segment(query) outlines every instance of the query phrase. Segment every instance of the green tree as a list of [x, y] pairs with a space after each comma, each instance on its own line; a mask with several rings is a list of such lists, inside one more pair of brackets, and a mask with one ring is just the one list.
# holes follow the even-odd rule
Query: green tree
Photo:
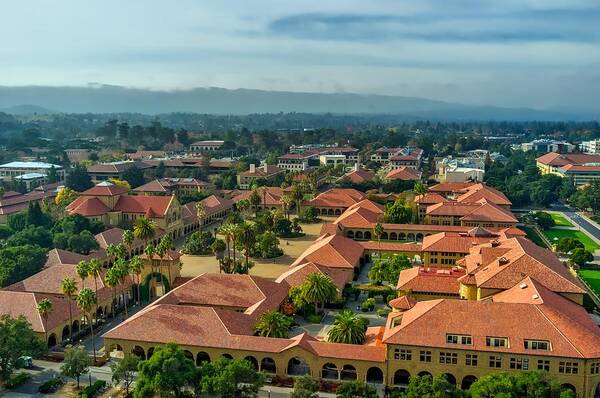
[[6, 243], [9, 247], [10, 246], [36, 245], [47, 249], [52, 247], [53, 243], [53, 237], [51, 232], [46, 227], [29, 225], [27, 228], [17, 232], [8, 239]]
[[83, 346], [68, 346], [65, 351], [63, 363], [61, 367], [61, 373], [65, 376], [75, 378], [77, 382], [77, 389], [80, 389], [80, 376], [88, 372], [89, 368], [92, 363], [87, 352]]
[[9, 378], [20, 357], [25, 356], [37, 357], [46, 351], [47, 345], [32, 329], [30, 324], [25, 317], [21, 316], [14, 318], [6, 314], [0, 316], [0, 378], [5, 380]]
[[77, 165], [66, 173], [65, 186], [75, 191], [80, 192], [87, 190], [93, 186], [92, 180], [85, 167]]
[[137, 167], [133, 166], [124, 171], [122, 176], [123, 180], [127, 181], [131, 188], [136, 188], [144, 184], [145, 184], [145, 180], [144, 175], [142, 170]]
[[199, 380], [198, 390], [203, 394], [225, 398], [254, 398], [258, 397], [258, 392], [264, 383], [264, 374], [256, 371], [253, 365], [246, 360], [231, 360], [222, 358], [214, 362], [205, 362], [199, 369]]
[[73, 235], [68, 238], [68, 248], [72, 251], [82, 254], [87, 255], [93, 250], [96, 250], [100, 247], [97, 241], [90, 231], [85, 230], [78, 234]]
[[391, 204], [386, 204], [385, 209], [384, 216], [385, 222], [390, 223], [396, 223], [400, 224], [405, 223], [409, 223], [412, 218], [412, 207], [401, 199], [396, 199], [396, 201]]
[[556, 250], [563, 253], [568, 253], [578, 248], [584, 248], [584, 245], [578, 240], [574, 238], [566, 237], [562, 237], [564, 238], [560, 238], [556, 246]]
[[89, 275], [89, 265], [87, 261], [83, 260], [80, 260], [76, 267], [76, 271], [82, 282], [82, 288], [85, 288], [85, 280]]
[[23, 245], [21, 246], [11, 246], [0, 249], [0, 287], [4, 287], [22, 280], [40, 271], [47, 260], [47, 250], [38, 246], [30, 245]]
[[130, 387], [135, 379], [135, 375], [138, 369], [138, 365], [140, 361], [138, 357], [134, 355], [125, 355], [123, 359], [113, 363], [110, 366], [112, 373], [112, 381], [116, 386], [122, 383], [126, 390], [126, 395], [130, 395], [129, 394]]
[[368, 277], [372, 283], [380, 284], [383, 282], [387, 282], [393, 285], [397, 284], [400, 273], [402, 270], [411, 268], [411, 262], [406, 255], [402, 254], [376, 259], [368, 273]]
[[413, 190], [414, 191], [416, 195], [425, 195], [428, 191], [428, 190], [427, 186], [420, 181], [416, 181], [414, 185]]
[[373, 236], [377, 239], [378, 245], [378, 253], [381, 258], [381, 244], [380, 246], [381, 237], [384, 232], [384, 230], [382, 224], [378, 223], [377, 222], [373, 228]]
[[324, 307], [325, 303], [330, 302], [335, 300], [337, 296], [337, 288], [330, 277], [322, 273], [315, 272], [308, 275], [305, 281], [301, 285], [301, 293], [305, 301], [314, 305], [315, 314], [318, 313], [319, 303]]
[[491, 373], [482, 377], [471, 385], [469, 389], [469, 393], [472, 398], [503, 397], [561, 398], [563, 390], [558, 382], [550, 377], [548, 373], [543, 371], [527, 371], [513, 374], [502, 372]]
[[95, 292], [88, 288], [83, 288], [79, 293], [76, 299], [77, 305], [80, 310], [86, 315], [89, 324], [92, 340], [94, 363], [96, 360], [96, 351], [93, 321], [94, 316], [93, 310], [97, 303], [97, 298]]
[[552, 217], [549, 213], [539, 211], [532, 214], [533, 218], [535, 221], [539, 226], [541, 228], [545, 230], [549, 229], [555, 226], [555, 223]]
[[47, 343], [48, 341], [47, 330], [47, 324], [49, 315], [51, 314], [53, 310], [53, 306], [52, 302], [48, 299], [44, 297], [37, 305], [37, 310], [39, 314], [43, 321], [44, 326], [45, 340]]
[[593, 261], [594, 258], [592, 253], [583, 248], [577, 248], [572, 251], [572, 253], [569, 258], [570, 262], [579, 266], [582, 266], [589, 262]]
[[134, 280], [136, 280], [137, 298], [138, 305], [142, 306], [141, 305], [141, 294], [140, 290], [141, 280], [141, 275], [144, 269], [144, 264], [139, 256], [135, 256], [130, 259], [129, 265], [129, 269], [133, 276], [135, 276]]
[[70, 277], [66, 277], [61, 280], [60, 287], [61, 292], [67, 301], [69, 306], [69, 341], [72, 341], [72, 327], [73, 323], [72, 314], [72, 304], [73, 298], [77, 291], [77, 287], [75, 279]]
[[318, 392], [319, 388], [318, 382], [309, 375], [303, 375], [295, 378], [292, 392], [290, 394], [290, 398], [319, 398]]
[[336, 393], [336, 398], [378, 398], [377, 390], [374, 386], [360, 381], [344, 382], [337, 388]]
[[287, 316], [276, 310], [271, 310], [261, 315], [258, 320], [255, 329], [258, 335], [265, 337], [284, 338], [288, 338], [288, 333], [293, 321], [292, 317]]
[[198, 372], [194, 362], [186, 357], [182, 349], [172, 342], [160, 347], [157, 347], [150, 359], [140, 362], [138, 369], [138, 375], [134, 392], [134, 397], [138, 398], [145, 397], [153, 397], [157, 394], [161, 396], [173, 395], [176, 397], [182, 397], [185, 390], [195, 388]]
[[409, 383], [405, 391], [398, 396], [402, 398], [457, 398], [461, 396], [460, 392], [456, 388], [453, 384], [449, 383], [445, 376], [441, 375], [433, 378], [429, 375], [424, 376], [414, 376], [409, 379]]
[[279, 241], [275, 233], [270, 231], [266, 231], [258, 236], [257, 239], [256, 248], [259, 254], [263, 258], [272, 258], [280, 256], [283, 252], [279, 247]]
[[253, 189], [248, 199], [250, 203], [254, 208], [255, 212], [255, 217], [257, 216], [258, 212], [258, 206], [262, 203], [261, 198], [256, 189]]
[[344, 310], [336, 316], [332, 327], [328, 332], [328, 341], [337, 343], [350, 344], [362, 344], [364, 341], [367, 328], [369, 323], [368, 319], [359, 316], [350, 310]]
[[211, 246], [215, 239], [210, 231], [195, 231], [187, 238], [182, 248], [182, 252], [185, 254], [196, 255], [200, 255], [207, 254], [211, 253]]
[[156, 231], [156, 224], [151, 220], [145, 217], [139, 217], [135, 222], [133, 228], [133, 233], [135, 237], [143, 241], [145, 246], [147, 246], [149, 241], [154, 239]]

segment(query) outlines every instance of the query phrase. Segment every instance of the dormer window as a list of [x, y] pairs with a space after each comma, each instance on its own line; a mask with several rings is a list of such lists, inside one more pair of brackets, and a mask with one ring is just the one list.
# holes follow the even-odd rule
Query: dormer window
[[547, 351], [551, 350], [550, 342], [546, 340], [526, 340], [528, 339], [524, 340], [524, 348], [530, 350], [542, 350]]
[[486, 346], [491, 347], [507, 348], [509, 346], [508, 342], [508, 338], [502, 337], [488, 337], [490, 336], [486, 337]]
[[452, 344], [471, 345], [472, 343], [472, 336], [468, 335], [448, 334], [447, 333], [446, 338], [448, 344]]

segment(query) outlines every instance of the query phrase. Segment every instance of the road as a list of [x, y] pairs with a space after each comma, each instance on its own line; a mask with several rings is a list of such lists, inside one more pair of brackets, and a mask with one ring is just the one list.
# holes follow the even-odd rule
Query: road
[[564, 213], [570, 218], [582, 229], [590, 235], [594, 237], [598, 240], [600, 240], [600, 229], [585, 219], [583, 217], [570, 207], [565, 205], [559, 204], [561, 205], [553, 205], [552, 208], [553, 209]]

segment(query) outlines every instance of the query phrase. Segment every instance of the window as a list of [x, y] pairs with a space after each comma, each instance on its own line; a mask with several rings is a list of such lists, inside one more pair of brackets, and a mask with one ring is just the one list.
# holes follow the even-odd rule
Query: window
[[467, 335], [460, 335], [448, 334], [447, 337], [447, 343], [450, 344], [454, 344], [471, 345], [472, 343], [472, 337]]
[[444, 352], [440, 352], [439, 358], [439, 362], [442, 364], [453, 364], [453, 365], [457, 364], [457, 353]]
[[524, 343], [524, 347], [525, 349], [536, 350], [550, 350], [550, 345], [549, 341], [541, 340], [525, 340]]
[[578, 363], [576, 362], [572, 362], [562, 361], [560, 362], [559, 363], [559, 373], [572, 374], [577, 374], [578, 372]]
[[478, 355], [476, 354], [466, 354], [466, 358], [465, 363], [466, 366], [477, 366], [478, 362]]
[[411, 350], [403, 349], [395, 349], [394, 352], [394, 359], [399, 360], [404, 360], [408, 361], [412, 360], [412, 352]]
[[502, 366], [502, 358], [499, 356], [490, 356], [489, 359], [489, 367], [492, 368], [501, 368]]
[[540, 370], [550, 371], [550, 361], [548, 360], [538, 360], [538, 362], [537, 369]]
[[516, 358], [512, 357], [514, 358], [510, 358], [510, 363], [509, 365], [510, 369], [524, 370], [528, 370], [528, 359], [520, 358]]
[[431, 351], [420, 351], [420, 361], [423, 362], [432, 362], [432, 355]]
[[489, 347], [508, 347], [508, 339], [503, 337], [486, 337], [486, 345]]
[[591, 364], [591, 374], [599, 374], [600, 372], [600, 362], [596, 362]]

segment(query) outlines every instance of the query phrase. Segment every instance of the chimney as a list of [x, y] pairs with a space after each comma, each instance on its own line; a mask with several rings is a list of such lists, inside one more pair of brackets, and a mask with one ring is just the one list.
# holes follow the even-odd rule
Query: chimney
[[354, 166], [354, 171], [358, 171], [359, 169], [359, 165], [357, 161]]
[[255, 173], [256, 169], [256, 168], [255, 164], [250, 164], [250, 169], [248, 170], [252, 173]]
[[268, 164], [265, 164], [263, 167], [264, 172], [267, 173], [268, 173]]
[[499, 241], [495, 239], [496, 240], [492, 240], [491, 243], [491, 247], [497, 247], [501, 244], [500, 243]]
[[509, 263], [509, 260], [505, 257], [503, 256], [498, 259], [499, 265], [505, 265]]

